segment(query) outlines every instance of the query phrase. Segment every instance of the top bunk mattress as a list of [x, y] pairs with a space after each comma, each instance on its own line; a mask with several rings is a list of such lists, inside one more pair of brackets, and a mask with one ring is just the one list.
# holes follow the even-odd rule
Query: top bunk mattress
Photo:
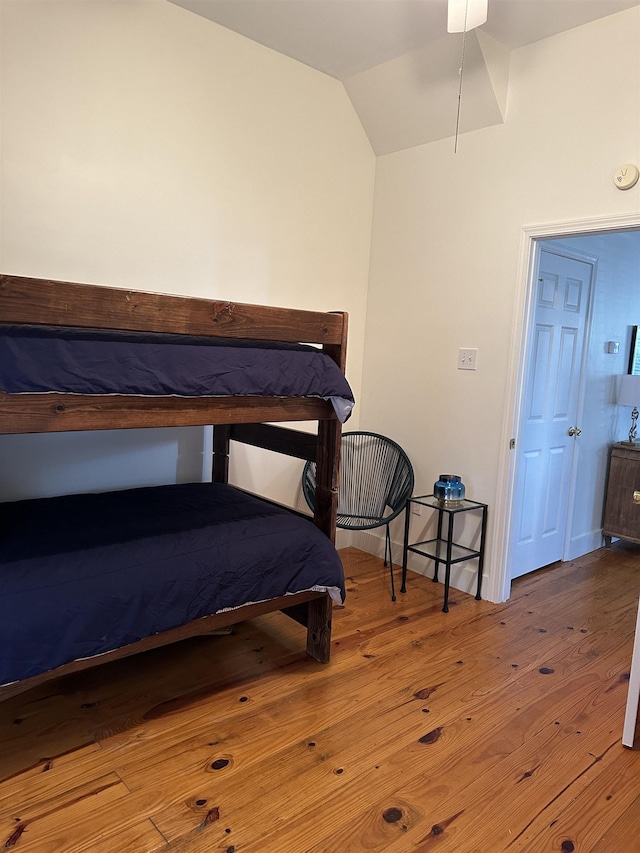
[[353, 394], [343, 373], [331, 358], [316, 347], [307, 345], [142, 332], [130, 332], [54, 326], [0, 324], [0, 391], [10, 394], [59, 393], [86, 395], [116, 395], [202, 397], [229, 396], [314, 397], [330, 400], [340, 421], [344, 423], [350, 415], [354, 402]]

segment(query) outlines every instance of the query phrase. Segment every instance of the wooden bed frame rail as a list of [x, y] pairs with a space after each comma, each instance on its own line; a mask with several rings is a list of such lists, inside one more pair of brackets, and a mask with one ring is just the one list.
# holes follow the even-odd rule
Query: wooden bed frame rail
[[322, 663], [328, 663], [330, 655], [332, 602], [328, 594], [316, 592], [303, 592], [253, 604], [247, 604], [235, 609], [219, 613], [190, 622], [180, 627], [162, 632], [98, 656], [74, 661], [50, 671], [0, 687], [0, 702], [31, 689], [52, 679], [83, 671], [97, 665], [117, 660], [189, 638], [214, 633], [243, 621], [279, 610], [307, 628], [307, 638], [306, 651], [309, 656]]
[[0, 274], [0, 316], [3, 323], [43, 324], [102, 329], [113, 329], [263, 340], [311, 343], [344, 346], [344, 314], [264, 306], [101, 286]]

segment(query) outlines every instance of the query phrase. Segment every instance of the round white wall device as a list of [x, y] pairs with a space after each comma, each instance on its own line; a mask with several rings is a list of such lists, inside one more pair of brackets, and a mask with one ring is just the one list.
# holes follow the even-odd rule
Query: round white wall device
[[640, 173], [637, 167], [632, 164], [624, 164], [616, 170], [614, 177], [614, 185], [620, 189], [625, 190], [634, 186], [638, 181]]

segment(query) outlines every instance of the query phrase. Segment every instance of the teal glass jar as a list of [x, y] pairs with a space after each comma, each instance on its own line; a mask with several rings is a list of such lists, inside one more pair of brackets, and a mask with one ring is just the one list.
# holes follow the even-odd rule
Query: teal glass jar
[[457, 505], [465, 498], [465, 488], [460, 476], [451, 474], [440, 474], [438, 479], [434, 485], [434, 497], [445, 505]]

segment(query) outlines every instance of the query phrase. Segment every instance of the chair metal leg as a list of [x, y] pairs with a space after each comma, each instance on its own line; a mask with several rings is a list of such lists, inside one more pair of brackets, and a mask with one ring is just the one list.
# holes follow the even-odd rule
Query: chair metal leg
[[385, 567], [387, 564], [386, 559], [388, 554], [390, 573], [392, 595], [391, 596], [391, 601], [396, 601], [392, 556], [389, 524], [386, 525], [385, 550]]

